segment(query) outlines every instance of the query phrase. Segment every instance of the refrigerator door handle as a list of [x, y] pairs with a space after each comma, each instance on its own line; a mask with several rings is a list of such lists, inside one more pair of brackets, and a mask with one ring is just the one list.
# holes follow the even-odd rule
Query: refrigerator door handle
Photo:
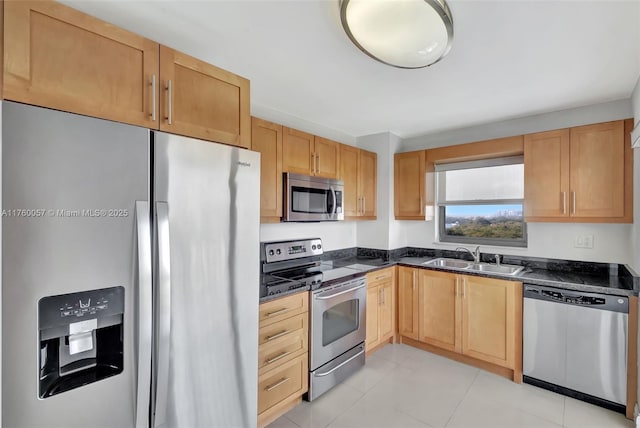
[[171, 286], [170, 263], [170, 238], [168, 208], [168, 202], [156, 202], [157, 230], [157, 266], [158, 272], [157, 277], [158, 291], [157, 318], [158, 324], [157, 347], [157, 366], [155, 399], [154, 427], [163, 426], [166, 421], [166, 412], [168, 401], [169, 367], [171, 326]]
[[137, 351], [138, 355], [137, 370], [136, 428], [147, 428], [149, 424], [149, 386], [151, 382], [152, 321], [152, 275], [151, 234], [149, 212], [149, 205], [147, 201], [136, 201], [135, 205], [138, 273], [138, 294], [137, 298], [138, 308], [138, 332]]

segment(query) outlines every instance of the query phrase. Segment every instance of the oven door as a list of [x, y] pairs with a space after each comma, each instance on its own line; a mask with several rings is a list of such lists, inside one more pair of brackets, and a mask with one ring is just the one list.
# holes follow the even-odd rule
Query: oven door
[[361, 343], [366, 339], [366, 279], [362, 277], [314, 292], [311, 297], [311, 355], [310, 370], [314, 370]]
[[305, 176], [294, 174], [285, 174], [285, 187], [283, 219], [286, 221], [326, 221], [343, 220], [344, 216], [342, 208], [343, 196], [342, 185], [339, 181]]

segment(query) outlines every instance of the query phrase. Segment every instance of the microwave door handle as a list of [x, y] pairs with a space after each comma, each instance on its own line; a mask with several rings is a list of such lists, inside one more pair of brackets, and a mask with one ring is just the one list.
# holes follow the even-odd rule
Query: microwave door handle
[[336, 209], [337, 203], [337, 199], [335, 189], [332, 187], [330, 187], [330, 189], [333, 199], [333, 208], [331, 214], [332, 217], [335, 216]]

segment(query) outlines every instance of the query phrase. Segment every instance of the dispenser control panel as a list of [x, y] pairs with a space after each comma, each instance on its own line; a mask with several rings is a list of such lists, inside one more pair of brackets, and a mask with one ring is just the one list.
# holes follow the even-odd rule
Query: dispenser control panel
[[41, 299], [39, 303], [39, 317], [41, 327], [43, 325], [52, 327], [56, 325], [73, 323], [81, 320], [85, 318], [100, 318], [124, 313], [124, 287], [112, 287], [108, 288], [54, 296], [49, 296]]
[[110, 302], [108, 297], [99, 297], [95, 300], [90, 297], [84, 301], [80, 299], [66, 303], [59, 308], [61, 317], [81, 317], [87, 314], [94, 315], [100, 311], [108, 309]]

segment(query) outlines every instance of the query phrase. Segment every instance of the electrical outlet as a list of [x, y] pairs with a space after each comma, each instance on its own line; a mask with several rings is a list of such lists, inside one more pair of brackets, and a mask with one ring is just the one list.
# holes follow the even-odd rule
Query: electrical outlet
[[592, 249], [593, 247], [593, 243], [594, 239], [593, 235], [577, 235], [574, 242], [574, 247], [577, 248], [581, 248]]

